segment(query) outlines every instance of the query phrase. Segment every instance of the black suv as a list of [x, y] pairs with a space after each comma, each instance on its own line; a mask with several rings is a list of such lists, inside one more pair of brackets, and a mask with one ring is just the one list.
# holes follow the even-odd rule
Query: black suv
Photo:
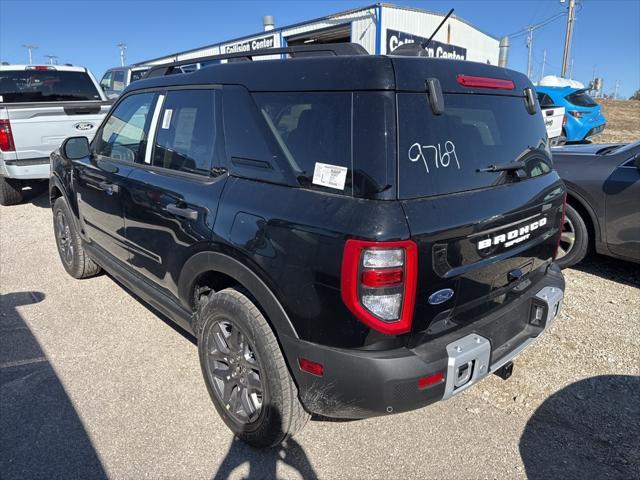
[[416, 409], [461, 392], [490, 373], [510, 375], [511, 360], [540, 335], [558, 315], [565, 283], [555, 259], [566, 191], [552, 165], [545, 128], [530, 81], [520, 73], [479, 63], [405, 56], [370, 56], [354, 45], [271, 49], [276, 58], [252, 62], [246, 53], [209, 58], [214, 64], [190, 73], [178, 73], [181, 63], [154, 68], [146, 79], [131, 84], [110, 111], [90, 145], [84, 137], [68, 138], [53, 156], [50, 192], [57, 245], [64, 268], [76, 279], [95, 275], [102, 269], [197, 338], [203, 376], [216, 409], [234, 433], [254, 446], [274, 445], [301, 428], [310, 415], [355, 419]]

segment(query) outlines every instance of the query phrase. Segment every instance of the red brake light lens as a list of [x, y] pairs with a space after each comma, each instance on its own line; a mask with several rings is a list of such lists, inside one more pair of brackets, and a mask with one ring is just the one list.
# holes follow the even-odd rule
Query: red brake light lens
[[6, 119], [0, 119], [0, 150], [7, 152], [11, 151], [15, 151], [15, 145], [12, 134], [11, 128], [10, 121]]
[[514, 82], [510, 80], [499, 79], [487, 77], [470, 76], [459, 74], [457, 76], [457, 80], [460, 85], [467, 87], [475, 87], [491, 89], [514, 90], [515, 86]]
[[348, 309], [361, 321], [372, 328], [385, 334], [392, 335], [407, 333], [411, 329], [415, 300], [417, 277], [417, 246], [413, 241], [385, 242], [375, 242], [355, 240], [348, 240], [345, 245], [342, 265], [341, 282], [341, 292], [343, 300]]
[[424, 389], [438, 384], [445, 380], [445, 376], [443, 372], [439, 372], [432, 375], [418, 379], [418, 389]]
[[39, 71], [46, 70], [56, 70], [56, 68], [51, 66], [46, 66], [38, 65], [36, 66], [28, 66], [24, 69], [29, 70], [35, 70]]

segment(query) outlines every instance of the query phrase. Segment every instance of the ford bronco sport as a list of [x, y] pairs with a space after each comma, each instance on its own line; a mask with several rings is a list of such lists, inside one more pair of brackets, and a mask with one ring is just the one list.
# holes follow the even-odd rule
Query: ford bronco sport
[[[217, 411], [235, 434], [256, 447], [276, 444], [302, 427], [310, 415], [355, 419], [409, 411], [460, 393], [492, 372], [508, 377], [514, 357], [543, 333], [558, 316], [564, 289], [563, 275], [553, 262], [563, 215], [565, 189], [552, 164], [545, 127], [531, 83], [520, 73], [479, 63], [405, 56], [370, 56], [356, 45], [304, 46], [216, 57], [226, 62], [173, 76], [180, 63], [155, 67], [146, 78], [130, 85], [111, 110], [90, 145], [85, 137], [69, 138], [53, 156], [50, 189], [55, 236], [63, 267], [75, 278], [90, 277], [103, 269], [197, 338], [203, 378]], [[250, 61], [261, 54], [282, 55], [282, 59]]]

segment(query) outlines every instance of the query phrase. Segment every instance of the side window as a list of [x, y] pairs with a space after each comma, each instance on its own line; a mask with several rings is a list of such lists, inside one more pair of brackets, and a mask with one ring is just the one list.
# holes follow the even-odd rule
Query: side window
[[555, 105], [552, 99], [549, 95], [548, 95], [544, 93], [538, 93], [538, 100], [541, 107], [546, 107]]
[[[311, 186], [315, 168], [317, 163], [349, 168], [346, 180], [346, 186], [350, 184], [351, 156], [351, 117], [352, 99], [350, 93], [257, 93], [254, 97], [268, 125], [296, 172], [296, 176]], [[345, 190], [344, 185], [339, 190]]]
[[198, 90], [177, 90], [168, 92], [164, 103], [164, 107], [159, 119], [152, 159], [152, 165], [178, 171], [208, 175], [212, 168], [216, 142], [215, 95], [215, 90], [200, 89]]
[[109, 71], [107, 72], [106, 72], [102, 79], [101, 78], [100, 84], [103, 89], [111, 89], [112, 73], [113, 72]]
[[121, 70], [117, 70], [113, 72], [113, 90], [118, 92], [124, 90], [125, 86], [125, 71]]
[[95, 153], [98, 155], [131, 162], [142, 161], [144, 156], [148, 126], [150, 119], [150, 112], [155, 96], [153, 92], [127, 96], [117, 105], [102, 128], [98, 138]]

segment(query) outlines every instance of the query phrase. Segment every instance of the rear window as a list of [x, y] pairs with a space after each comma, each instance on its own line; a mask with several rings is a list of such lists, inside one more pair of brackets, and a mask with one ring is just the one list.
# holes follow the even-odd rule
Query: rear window
[[26, 70], [22, 71], [0, 71], [0, 94], [3, 103], [34, 102], [79, 101], [101, 100], [100, 95], [94, 83], [86, 72], [80, 72], [49, 70]]
[[148, 70], [144, 69], [142, 70], [132, 70], [131, 73], [131, 79], [130, 81], [132, 82], [140, 80], [145, 77], [146, 74]]
[[483, 188], [510, 181], [511, 176], [504, 172], [480, 172], [476, 170], [493, 165], [503, 165], [517, 160], [526, 162], [525, 171], [531, 178], [551, 171], [546, 131], [540, 113], [531, 116], [526, 110], [523, 98], [519, 97], [488, 95], [445, 94], [445, 112], [441, 115], [433, 115], [425, 94], [405, 93], [397, 95], [399, 151], [399, 197], [405, 199], [452, 193]]
[[586, 92], [582, 91], [578, 91], [565, 97], [571, 104], [578, 106], [586, 107], [590, 107], [597, 106], [597, 104]]
[[539, 103], [541, 107], [546, 107], [553, 106], [554, 102], [550, 96], [544, 93], [538, 91], [537, 95]]

